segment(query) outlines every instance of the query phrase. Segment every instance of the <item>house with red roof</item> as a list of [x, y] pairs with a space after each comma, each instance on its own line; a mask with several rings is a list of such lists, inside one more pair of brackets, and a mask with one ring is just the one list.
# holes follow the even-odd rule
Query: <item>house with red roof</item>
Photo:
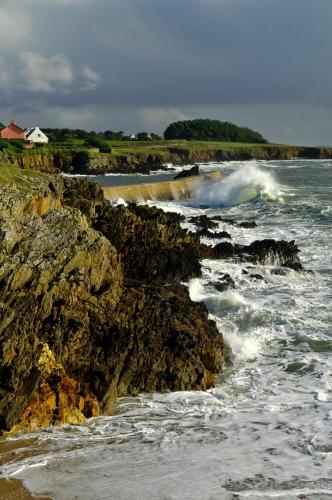
[[20, 140], [25, 141], [26, 139], [26, 133], [24, 129], [17, 125], [15, 121], [13, 119], [8, 125], [0, 130], [0, 138], [6, 140]]

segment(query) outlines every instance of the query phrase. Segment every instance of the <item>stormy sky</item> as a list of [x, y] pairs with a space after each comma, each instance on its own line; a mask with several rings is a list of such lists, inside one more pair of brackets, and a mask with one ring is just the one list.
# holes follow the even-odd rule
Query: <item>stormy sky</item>
[[101, 130], [123, 130], [128, 133], [144, 130], [161, 133], [170, 122], [181, 119], [208, 118], [227, 120], [256, 129], [272, 142], [313, 145], [332, 145], [332, 0], [0, 0], [0, 122], [15, 119], [24, 126], [67, 127]]

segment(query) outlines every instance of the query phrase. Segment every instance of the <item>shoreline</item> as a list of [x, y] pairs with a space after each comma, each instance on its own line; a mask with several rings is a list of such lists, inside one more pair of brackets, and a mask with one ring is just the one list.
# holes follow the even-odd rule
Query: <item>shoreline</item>
[[163, 144], [159, 149], [139, 144], [131, 145], [127, 152], [114, 148], [114, 152], [110, 153], [93, 152], [88, 150], [62, 150], [44, 149], [23, 153], [0, 153], [0, 164], [10, 164], [18, 168], [34, 170], [46, 173], [58, 173], [82, 175], [132, 174], [147, 174], [160, 170], [167, 170], [167, 164], [182, 166], [200, 163], [258, 160], [277, 160], [316, 159], [327, 160], [332, 158], [332, 148], [322, 147], [309, 147], [276, 145], [268, 144], [258, 145], [233, 144], [229, 145], [213, 143], [207, 143]]
[[[233, 257], [253, 264], [272, 259], [282, 266], [303, 270], [294, 241], [258, 240], [249, 245], [239, 245], [223, 240], [228, 233], [220, 233], [221, 242], [212, 247], [201, 242], [200, 236], [217, 236], [209, 230], [218, 225], [218, 218], [214, 221], [205, 216], [192, 218], [199, 231], [189, 232], [181, 227], [182, 216], [145, 205], [113, 206], [106, 200], [101, 186], [86, 180], [67, 179], [41, 174], [23, 178], [21, 170], [16, 177], [18, 185], [0, 184], [3, 220], [1, 225], [0, 244], [3, 250], [0, 263], [7, 270], [2, 279], [2, 325], [4, 352], [0, 365], [6, 369], [6, 376], [0, 383], [3, 396], [2, 431], [17, 432], [66, 423], [79, 424], [89, 417], [112, 413], [119, 397], [147, 392], [161, 392], [183, 390], [205, 390], [213, 387], [229, 356], [229, 350], [215, 322], [208, 318], [206, 305], [191, 300], [188, 288], [182, 283], [201, 276], [203, 258], [226, 259]], [[254, 223], [243, 222], [242, 227], [254, 227]], [[234, 221], [225, 219], [226, 223], [234, 225]]]
[[[34, 494], [38, 493], [38, 492], [42, 493], [49, 494], [54, 491], [54, 495], [57, 497], [61, 498], [61, 492], [56, 495], [56, 491], [52, 489], [52, 465], [51, 465], [46, 469], [36, 469], [32, 471], [32, 476], [31, 475], [31, 471], [27, 470], [29, 471], [23, 472], [18, 474], [17, 477], [23, 478], [24, 482], [27, 478], [28, 481], [26, 483], [28, 486], [33, 485], [33, 487], [40, 485], [39, 486], [39, 491], [38, 489], [34, 489], [32, 490]], [[253, 280], [257, 282], [257, 287], [255, 284], [255, 290], [252, 290], [252, 294], [247, 297], [247, 301], [246, 302], [247, 306], [243, 305], [243, 310], [245, 306], [249, 308], [252, 300], [255, 300], [254, 291], [256, 294], [256, 289], [263, 288], [264, 290], [260, 292], [262, 294], [263, 300], [265, 300], [263, 295], [266, 288], [262, 278], [263, 276], [266, 280], [267, 273], [266, 275], [265, 272], [261, 272], [260, 270], [256, 270], [252, 267], [248, 266], [250, 267], [246, 267], [246, 276], [245, 280]], [[225, 290], [224, 286], [226, 286], [226, 283], [222, 282], [222, 283], [216, 281], [215, 279], [210, 279], [209, 275], [206, 275], [205, 278], [206, 278], [204, 284], [206, 290], [204, 298], [211, 297], [213, 297], [214, 292], [215, 294], [218, 293], [214, 290]], [[191, 222], [194, 223], [199, 231], [200, 232], [204, 230], [204, 234], [208, 237], [213, 235], [212, 234], [210, 230], [211, 228], [214, 232], [218, 229], [225, 229], [220, 227], [219, 228], [213, 227], [211, 227], [211, 223], [212, 224], [210, 219], [208, 220], [203, 219], [205, 218], [199, 218], [197, 217]], [[282, 371], [277, 371], [282, 375], [284, 372], [285, 378], [290, 377], [296, 377], [296, 373], [290, 371], [295, 369], [297, 365], [293, 364], [296, 363], [296, 357], [295, 355], [293, 356], [284, 360], [282, 360], [283, 364], [283, 368]], [[237, 443], [236, 439], [231, 432], [232, 427], [233, 429], [231, 418], [228, 424], [223, 421], [223, 424], [220, 420], [220, 424], [224, 426], [223, 430], [227, 436], [233, 447], [233, 443]], [[233, 274], [232, 272], [227, 270], [234, 279], [235, 283], [235, 287], [238, 293], [241, 294], [241, 292], [243, 297], [247, 295], [243, 295], [243, 292], [244, 288], [240, 289], [239, 288], [240, 283], [243, 279], [243, 270], [241, 275], [238, 275], [237, 271]], [[246, 215], [247, 214], [239, 216], [237, 217], [235, 221], [230, 221], [232, 220], [228, 219], [230, 231], [232, 235], [234, 239], [235, 237], [233, 234], [232, 226], [236, 227], [236, 225], [234, 224], [239, 224], [239, 222], [245, 220], [242, 218], [246, 216]], [[227, 478], [233, 478], [234, 482], [230, 488], [235, 490], [236, 492], [236, 487], [235, 480], [233, 476], [232, 470], [229, 470], [227, 467], [226, 470], [223, 474], [223, 481], [226, 481]], [[71, 464], [67, 463], [63, 466], [61, 465], [60, 468], [62, 475], [64, 470], [70, 470], [75, 471], [76, 466], [74, 462], [70, 465]], [[211, 422], [213, 425], [213, 429], [210, 429], [210, 432], [215, 432], [214, 428], [215, 429], [214, 425], [216, 424], [215, 420], [215, 416], [220, 414], [219, 413], [219, 408], [216, 403], [216, 414], [214, 414], [213, 409], [212, 407], [211, 413], [213, 416], [211, 420]], [[226, 385], [226, 389], [222, 389], [222, 385], [220, 388], [220, 392], [219, 392], [215, 394], [220, 396], [224, 392], [222, 391], [227, 391], [227, 387], [229, 387], [232, 385], [227, 386], [227, 381], [225, 380], [221, 377], [220, 380], [220, 384], [221, 382], [225, 388], [225, 384]], [[43, 483], [43, 487], [42, 485], [42, 481], [38, 482], [39, 473], [40, 475], [41, 473], [40, 480], [42, 476], [45, 477], [49, 474], [51, 474], [51, 478], [48, 483]], [[185, 438], [182, 437], [182, 432], [180, 436], [180, 433], [182, 428], [179, 428], [179, 438], [180, 446], [181, 448], [183, 441], [181, 440], [185, 439], [185, 440], [190, 438], [190, 436], [185, 435]], [[257, 458], [259, 452], [259, 457], [261, 456], [264, 451], [266, 447], [265, 443], [264, 443], [260, 446], [262, 447], [257, 450]], [[112, 450], [112, 452], [114, 451], [114, 455], [116, 455], [117, 451], [119, 451], [117, 447], [118, 443], [120, 442], [121, 436], [120, 436], [118, 442], [115, 438], [114, 441], [114, 450]], [[91, 464], [91, 459], [86, 461], [88, 462], [82, 464], [82, 469], [80, 470], [88, 470], [89, 464]], [[156, 434], [156, 439], [158, 439], [158, 423], [155, 423], [155, 428], [152, 424], [151, 426]], [[105, 424], [107, 420], [107, 418], [101, 420], [100, 427], [97, 427], [97, 429], [101, 429]], [[125, 468], [127, 464], [128, 466], [128, 474], [132, 473], [130, 467], [127, 463], [126, 457], [125, 459], [124, 466]], [[207, 434], [208, 439], [209, 437], [211, 438], [211, 442], [215, 442], [214, 434]], [[109, 436], [110, 435], [112, 435], [113, 430], [112, 428], [110, 434], [105, 433], [105, 441], [106, 443]], [[249, 426], [248, 429], [248, 434], [255, 436], [254, 432], [250, 433], [250, 430], [255, 430], [254, 428]], [[73, 491], [73, 490], [69, 488], [73, 488], [72, 484], [67, 483], [67, 491]], [[61, 464], [61, 459], [62, 461], [61, 457], [62, 453], [61, 452], [57, 458], [58, 464]], [[119, 416], [115, 418], [119, 418], [119, 422], [125, 422], [127, 415], [124, 415], [123, 419], [122, 421]], [[186, 410], [190, 416], [190, 411], [193, 407], [189, 405], [186, 409]], [[193, 450], [194, 448], [195, 452], [200, 449], [200, 444], [197, 443], [197, 449], [195, 444]], [[100, 486], [100, 491], [107, 491], [107, 484], [105, 481], [105, 490], [102, 489], [103, 485]], [[194, 423], [193, 432], [199, 431], [200, 429], [199, 427], [195, 427], [195, 421]], [[258, 231], [260, 231], [259, 224], [259, 216], [254, 218], [258, 223]], [[276, 278], [274, 279], [282, 280], [283, 285], [284, 284], [286, 280], [286, 278]], [[145, 445], [143, 442], [140, 449], [144, 451], [145, 449], [146, 451]], [[118, 486], [113, 486], [114, 490], [116, 490], [116, 487], [119, 487], [120, 480], [118, 478], [117, 485]], [[247, 370], [250, 370], [251, 362], [249, 363], [245, 363], [247, 366]], [[214, 278], [218, 275], [217, 274], [218, 269], [214, 269]], [[137, 433], [141, 432], [144, 427], [138, 427], [137, 432]], [[222, 441], [220, 445], [221, 453], [220, 451], [222, 457], [223, 450], [222, 449], [223, 443]], [[258, 466], [254, 469], [254, 473], [259, 472], [259, 466]], [[201, 462], [201, 458], [198, 454], [196, 462]], [[144, 412], [140, 415], [140, 419], [141, 418], [141, 416], [143, 421], [145, 416]], [[233, 457], [233, 461], [236, 456], [235, 452], [229, 455]], [[245, 422], [246, 418], [244, 417], [248, 414], [243, 414], [245, 415], [243, 418], [240, 422]], [[54, 429], [55, 435], [59, 431], [61, 436], [61, 430], [58, 430]], [[206, 230], [202, 227], [205, 223], [206, 221], [207, 225]], [[255, 236], [256, 240], [259, 236], [262, 237], [259, 233], [253, 236]], [[131, 445], [129, 441], [128, 445], [127, 450], [130, 450]], [[120, 490], [123, 491], [128, 491], [125, 486]], [[273, 286], [273, 284], [274, 278], [271, 278], [271, 282], [270, 285]], [[301, 354], [301, 345], [298, 352], [299, 357]], [[98, 477], [96, 477], [95, 480], [97, 485], [101, 483], [98, 483]], [[291, 279], [291, 275], [288, 275], [287, 282]], [[272, 357], [267, 353], [266, 357], [269, 359]], [[174, 410], [174, 406], [170, 406], [170, 411]], [[290, 420], [290, 421], [294, 420], [293, 415], [292, 413]], [[251, 447], [251, 444], [254, 438], [249, 442], [248, 447], [249, 449], [249, 444]], [[112, 486], [110, 483], [109, 487], [111, 491], [113, 491]], [[284, 165], [284, 168], [287, 169], [287, 161]], [[230, 215], [228, 214], [222, 214], [221, 212], [221, 216], [219, 213], [219, 216], [223, 217], [223, 215]], [[235, 235], [238, 233], [237, 229], [234, 229]], [[245, 448], [245, 452], [247, 452], [251, 453], [251, 451], [246, 449]], [[270, 351], [270, 346], [268, 346], [266, 351]], [[248, 412], [249, 417], [247, 420], [251, 420], [250, 418], [251, 414], [249, 413]], [[167, 414], [164, 419], [169, 418], [169, 414]], [[272, 427], [272, 424], [273, 420], [267, 420], [269, 421]], [[191, 425], [193, 422], [189, 420], [190, 421], [186, 421], [187, 424], [191, 422]], [[91, 488], [93, 491], [94, 487], [94, 484], [92, 484]], [[29, 478], [32, 477], [32, 482], [30, 484], [30, 482]], [[158, 402], [161, 401], [161, 397], [157, 399]], [[248, 475], [243, 477], [249, 477], [250, 479], [250, 474], [246, 474]], [[326, 171], [330, 167], [324, 167]], [[293, 342], [291, 339], [290, 344], [294, 347], [292, 343]], [[269, 362], [267, 359], [267, 365], [269, 368]], [[212, 283], [208, 283], [208, 278], [209, 278], [211, 282]], [[243, 338], [244, 342], [245, 342], [247, 337]], [[19, 463], [16, 468], [17, 470], [20, 465]], [[203, 395], [198, 397], [202, 398], [205, 397]], [[243, 241], [238, 241], [238, 243], [243, 243]], [[301, 245], [298, 245], [303, 247], [303, 240]], [[263, 286], [259, 285], [259, 283], [263, 283]], [[257, 366], [261, 366], [260, 361]], [[280, 362], [278, 366], [279, 366], [278, 370], [280, 370]], [[271, 401], [273, 401], [273, 396], [271, 396]], [[209, 426], [208, 425], [206, 430], [209, 430]], [[204, 414], [204, 410], [202, 410], [202, 415]], [[302, 420], [299, 424], [299, 427], [302, 423]], [[280, 436], [280, 432], [279, 430], [275, 432], [278, 432]], [[137, 418], [137, 421], [140, 422], [139, 418]], [[39, 454], [43, 453], [42, 449]], [[276, 233], [271, 232], [275, 235], [276, 238]], [[279, 349], [278, 345], [275, 349]], [[184, 396], [183, 400], [186, 399], [184, 394]], [[194, 400], [193, 402], [191, 403], [196, 404]], [[184, 440], [185, 446], [187, 441], [185, 441]], [[120, 452], [124, 451], [121, 448]], [[285, 239], [290, 239], [287, 237], [285, 237]], [[222, 262], [219, 264], [223, 266]], [[263, 370], [265, 365], [263, 363]], [[315, 412], [314, 408], [313, 410], [313, 414]], [[149, 427], [151, 422], [149, 420]], [[58, 477], [64, 477], [59, 475], [58, 475]], [[112, 459], [113, 458], [110, 458], [110, 463]], [[240, 476], [239, 481], [242, 479]], [[209, 215], [208, 211], [206, 215]], [[201, 226], [201, 230], [199, 227], [197, 226]], [[283, 269], [280, 269], [281, 273]], [[239, 282], [238, 282], [236, 278], [238, 278]], [[241, 349], [245, 349], [242, 346]], [[245, 364], [244, 363], [243, 360], [241, 363]], [[315, 402], [314, 398], [312, 402]], [[319, 404], [317, 402], [313, 404]], [[327, 403], [321, 403], [325, 405]], [[246, 407], [244, 407], [240, 409], [244, 409]], [[267, 412], [267, 415], [271, 414]], [[262, 432], [265, 432], [264, 428]], [[197, 432], [197, 433], [199, 437], [199, 432]], [[108, 445], [104, 445], [107, 447], [108, 449]], [[231, 448], [230, 444], [228, 447]], [[272, 275], [272, 270], [271, 272], [271, 277]], [[285, 353], [286, 351], [286, 346], [285, 348]], [[243, 393], [240, 393], [240, 397], [241, 395]], [[216, 401], [219, 399], [217, 397]], [[232, 240], [229, 242], [232, 243]], [[218, 285], [218, 288], [215, 286]], [[253, 314], [255, 313], [252, 310]], [[236, 349], [233, 351], [236, 352]], [[268, 237], [270, 236], [266, 236], [264, 237]], [[277, 336], [278, 332], [276, 332]], [[309, 476], [310, 478], [311, 480], [311, 476]], [[216, 223], [218, 220], [217, 218]], [[255, 303], [256, 305], [256, 302], [252, 302]], [[236, 407], [235, 410], [233, 411], [236, 411]], [[263, 457], [265, 458], [264, 454]], [[315, 166], [312, 167], [315, 168]], [[206, 213], [205, 210], [204, 213]], [[136, 406], [133, 407], [136, 408]], [[236, 432], [233, 433], [236, 434]], [[116, 437], [118, 437], [117, 434]], [[290, 226], [292, 225], [291, 223]], [[256, 273], [261, 273], [259, 274]], [[282, 339], [284, 338], [283, 336]], [[300, 369], [299, 367], [298, 370]], [[265, 373], [264, 371], [263, 374]], [[299, 375], [300, 377], [300, 372]], [[181, 400], [182, 402], [182, 397]], [[229, 423], [229, 428], [228, 426]], [[144, 433], [143, 436], [144, 438]], [[166, 451], [167, 453], [167, 448]], [[121, 460], [120, 458], [119, 461]], [[262, 461], [263, 463], [263, 458]], [[0, 497], [1, 499], [1, 494]], [[278, 271], [279, 272], [279, 268]]]

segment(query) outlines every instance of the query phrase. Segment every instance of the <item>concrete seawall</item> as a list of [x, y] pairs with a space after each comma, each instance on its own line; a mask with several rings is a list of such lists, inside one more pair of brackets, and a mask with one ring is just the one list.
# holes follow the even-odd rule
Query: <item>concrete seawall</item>
[[153, 183], [134, 184], [128, 185], [112, 186], [102, 187], [106, 198], [112, 201], [121, 198], [129, 202], [137, 202], [150, 199], [153, 200], [171, 200], [188, 199], [192, 197], [196, 189], [204, 184], [208, 185], [212, 183], [217, 182], [222, 179], [222, 174], [216, 170], [202, 175], [187, 177], [175, 180], [157, 182]]

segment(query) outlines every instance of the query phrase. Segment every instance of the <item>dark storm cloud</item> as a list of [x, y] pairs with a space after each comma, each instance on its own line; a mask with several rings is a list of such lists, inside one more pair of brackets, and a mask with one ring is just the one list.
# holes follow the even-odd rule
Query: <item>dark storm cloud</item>
[[[108, 115], [113, 115], [109, 127], [118, 128], [127, 122], [132, 109], [132, 127], [144, 125], [144, 117], [154, 116], [151, 123], [158, 127], [166, 125], [165, 120], [177, 115], [193, 116], [197, 113], [208, 116], [213, 109], [227, 112], [232, 117], [230, 110], [234, 107], [234, 116], [245, 116], [250, 111], [245, 123], [251, 125], [254, 107], [269, 109], [280, 106], [285, 110], [284, 123], [275, 122], [277, 140], [282, 139], [296, 122], [294, 108], [309, 117], [313, 108], [324, 113], [332, 108], [331, 67], [332, 32], [329, 27], [332, 16], [332, 2], [327, 0], [183, 0], [17, 0], [13, 8], [12, 2], [4, 0], [4, 7], [0, 6], [0, 29], [2, 15], [13, 21], [13, 26], [26, 16], [27, 33], [0, 52], [0, 90], [5, 109], [27, 105], [42, 113], [43, 119], [55, 120], [57, 108], [78, 120], [80, 108], [86, 110], [83, 120], [91, 120], [90, 128], [106, 125]], [[260, 120], [262, 130], [269, 129], [274, 133], [273, 116]], [[317, 138], [313, 132], [312, 142], [324, 142], [328, 138]], [[156, 115], [153, 109], [160, 110], [160, 124]], [[141, 108], [145, 110], [139, 119], [137, 113]], [[295, 138], [301, 141], [301, 132]], [[119, 111], [123, 107], [126, 117]]]

